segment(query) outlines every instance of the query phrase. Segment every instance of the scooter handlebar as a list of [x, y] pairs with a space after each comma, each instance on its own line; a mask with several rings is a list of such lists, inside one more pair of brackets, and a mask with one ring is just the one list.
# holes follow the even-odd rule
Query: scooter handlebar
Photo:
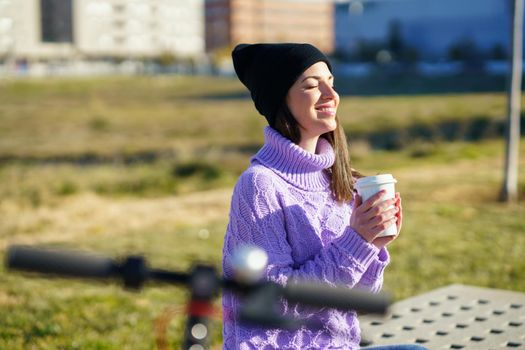
[[109, 258], [83, 252], [79, 252], [71, 250], [67, 251], [39, 248], [24, 246], [12, 246], [8, 248], [6, 256], [6, 266], [11, 269], [14, 269], [60, 276], [87, 278], [108, 278], [116, 276], [119, 270], [118, 264], [113, 260]]

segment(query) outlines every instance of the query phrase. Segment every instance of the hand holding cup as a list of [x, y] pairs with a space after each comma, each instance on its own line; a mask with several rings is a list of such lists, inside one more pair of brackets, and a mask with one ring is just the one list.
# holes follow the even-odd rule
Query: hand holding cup
[[350, 221], [350, 226], [357, 232], [367, 241], [372, 243], [381, 248], [396, 238], [400, 231], [402, 220], [402, 213], [401, 200], [399, 193], [395, 193], [395, 189], [394, 185], [397, 181], [389, 174], [365, 177], [358, 180], [356, 184], [357, 194], [355, 195], [353, 212]]

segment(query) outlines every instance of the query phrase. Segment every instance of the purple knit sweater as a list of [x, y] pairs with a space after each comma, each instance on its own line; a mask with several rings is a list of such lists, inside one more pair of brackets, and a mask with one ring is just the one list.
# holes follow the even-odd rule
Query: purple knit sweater
[[[223, 269], [225, 277], [232, 277], [230, 259], [236, 247], [243, 244], [253, 244], [267, 251], [269, 261], [265, 278], [283, 285], [291, 278], [314, 280], [377, 292], [382, 286], [383, 272], [390, 259], [386, 249], [380, 249], [362, 239], [349, 225], [352, 208], [351, 203], [340, 204], [335, 201], [330, 189], [330, 174], [326, 169], [333, 164], [335, 155], [331, 146], [325, 139], [319, 138], [316, 154], [309, 153], [282, 136], [272, 128], [265, 127], [265, 144], [253, 158], [250, 166], [240, 177], [235, 187], [231, 202], [230, 219], [225, 237], [223, 251]], [[226, 292], [223, 296], [223, 335], [224, 349], [359, 349], [360, 333], [359, 324], [355, 312], [344, 312], [327, 308], [315, 312], [284, 302], [280, 305], [282, 312], [295, 317], [317, 319], [325, 325], [322, 329], [308, 329], [304, 327], [296, 331], [250, 327], [239, 323], [235, 318], [240, 306], [237, 295]]]

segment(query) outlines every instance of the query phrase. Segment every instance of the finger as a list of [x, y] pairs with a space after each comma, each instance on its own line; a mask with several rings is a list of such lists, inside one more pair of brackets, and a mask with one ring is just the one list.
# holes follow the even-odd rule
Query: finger
[[402, 202], [402, 200], [400, 196], [399, 192], [397, 192], [394, 198], [396, 199], [396, 205], [399, 204], [403, 203]]
[[362, 217], [364, 210], [362, 203], [362, 197], [355, 193], [354, 198], [352, 205], [352, 216], [354, 221], [358, 220]]
[[368, 220], [368, 214], [364, 214], [370, 209], [364, 204], [362, 197], [358, 195], [358, 197], [355, 203], [356, 206], [353, 209], [354, 215], [356, 215], [356, 217], [360, 217], [364, 222]]
[[383, 247], [387, 245], [389, 243], [397, 238], [396, 236], [386, 236], [382, 237], [378, 237], [373, 240], [372, 243], [378, 247]]
[[378, 224], [371, 228], [371, 231], [376, 233], [376, 235], [380, 233], [396, 223], [397, 222], [397, 218], [395, 216], [391, 218]]
[[385, 190], [381, 190], [363, 202], [363, 206], [365, 210], [365, 211], [369, 209], [382, 201], [382, 197], [386, 194], [386, 191]]
[[379, 214], [376, 215], [369, 220], [370, 224], [372, 224], [375, 226], [393, 219], [397, 217], [398, 212], [398, 208], [394, 206], [394, 208], [384, 211]]
[[400, 234], [401, 230], [401, 229], [403, 222], [402, 206], [400, 204], [399, 209], [400, 209], [397, 215], [397, 221], [398, 235]]
[[390, 219], [383, 222], [377, 225], [375, 225], [369, 222], [369, 223], [365, 225], [361, 225], [362, 233], [363, 231], [368, 238], [364, 238], [369, 242], [371, 242], [378, 238], [377, 236], [391, 226], [396, 224], [397, 220], [395, 216]]
[[376, 240], [377, 241], [390, 242], [396, 239], [398, 237], [394, 235], [390, 235], [388, 236], [384, 236], [376, 237], [374, 241], [374, 244]]
[[398, 213], [401, 213], [403, 208], [402, 207], [401, 201], [400, 198], [398, 198], [395, 204], [395, 206], [398, 210]]
[[403, 210], [402, 209], [402, 204], [400, 200], [397, 200], [395, 204], [396, 207], [399, 208], [399, 211]]
[[392, 207], [397, 208], [395, 205], [396, 204], [395, 199], [387, 199], [377, 204], [370, 208], [365, 212], [365, 216], [367, 219], [371, 219], [379, 215], [392, 208]]

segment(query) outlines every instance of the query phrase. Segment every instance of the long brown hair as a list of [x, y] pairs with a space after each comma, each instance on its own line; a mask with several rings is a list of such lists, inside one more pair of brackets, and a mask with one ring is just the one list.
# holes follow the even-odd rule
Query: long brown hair
[[[363, 176], [360, 173], [354, 170], [351, 165], [346, 137], [338, 117], [336, 116], [337, 125], [336, 130], [320, 135], [330, 143], [335, 153], [335, 159], [334, 163], [330, 169], [331, 173], [331, 189], [334, 196], [338, 202], [343, 202], [353, 200], [354, 185], [355, 179]], [[270, 126], [276, 130], [291, 141], [297, 145], [300, 141], [301, 137], [299, 125], [285, 102], [276, 113]]]

